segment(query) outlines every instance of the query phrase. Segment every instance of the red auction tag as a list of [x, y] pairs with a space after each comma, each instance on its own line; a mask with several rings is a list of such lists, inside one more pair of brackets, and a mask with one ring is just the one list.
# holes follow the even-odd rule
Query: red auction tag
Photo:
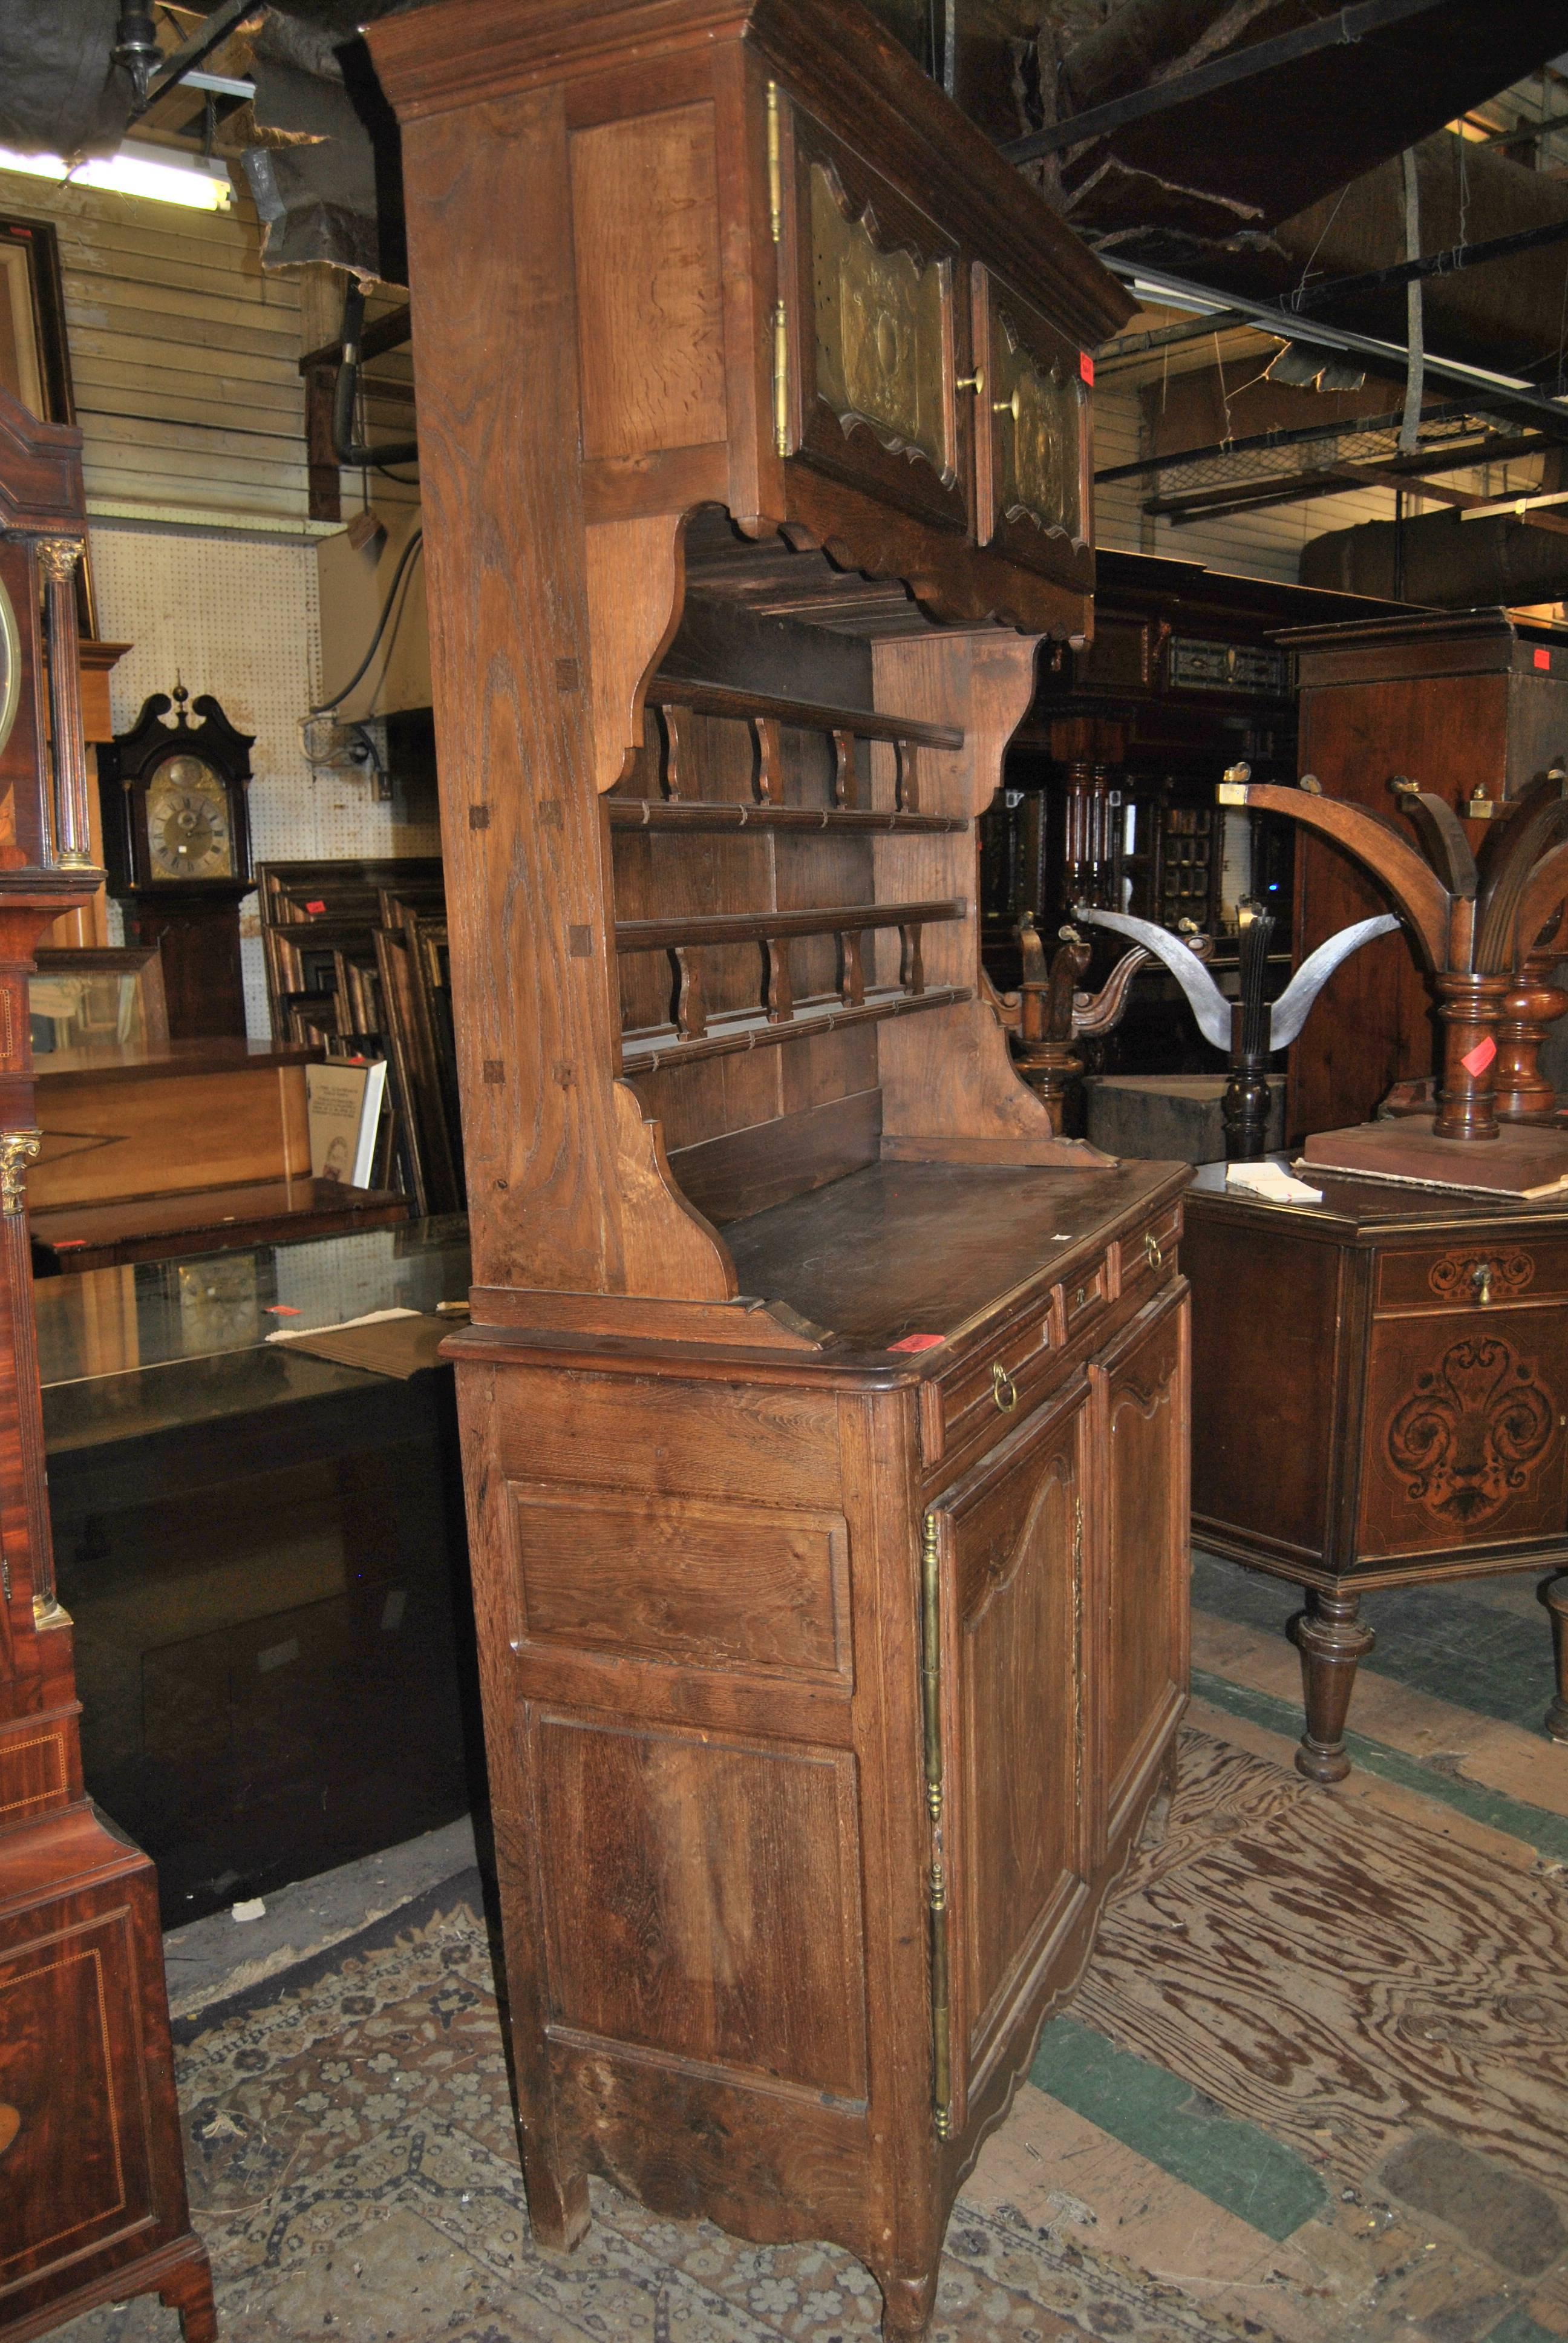
[[1537, 670], [1551, 671], [1551, 652], [1543, 648], [1536, 648], [1533, 652], [1533, 665]]
[[302, 1314], [300, 1309], [291, 1305], [279, 1304], [276, 1305], [266, 1305], [266, 1314], [284, 1315], [293, 1316]]
[[1473, 1078], [1479, 1078], [1493, 1062], [1496, 1055], [1495, 1041], [1488, 1035], [1462, 1058], [1461, 1062], [1465, 1071]]
[[313, 900], [306, 902], [305, 910], [311, 914], [319, 914], [326, 911], [327, 906], [325, 900]]
[[888, 1346], [890, 1351], [901, 1353], [918, 1353], [942, 1346], [947, 1338], [940, 1335], [930, 1333], [915, 1333]]
[[1084, 351], [1081, 356], [1080, 362], [1081, 377], [1087, 386], [1092, 387], [1095, 379], [1095, 367], [1093, 356], [1090, 353]]

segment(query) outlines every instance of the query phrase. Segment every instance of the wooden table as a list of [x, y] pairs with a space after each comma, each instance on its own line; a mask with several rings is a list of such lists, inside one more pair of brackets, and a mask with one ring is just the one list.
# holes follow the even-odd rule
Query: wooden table
[[1203, 1166], [1190, 1191], [1184, 1262], [1193, 1287], [1193, 1536], [1209, 1550], [1303, 1586], [1307, 1610], [1292, 1624], [1302, 1659], [1307, 1727], [1295, 1763], [1308, 1779], [1332, 1783], [1350, 1771], [1342, 1738], [1356, 1668], [1374, 1642], [1357, 1613], [1362, 1591], [1551, 1565], [1559, 1574], [1541, 1589], [1553, 1620], [1559, 1683], [1544, 1729], [1568, 1742], [1568, 1206], [1499, 1201], [1362, 1181], [1324, 1180], [1321, 1204], [1275, 1204], [1224, 1186], [1224, 1164]]

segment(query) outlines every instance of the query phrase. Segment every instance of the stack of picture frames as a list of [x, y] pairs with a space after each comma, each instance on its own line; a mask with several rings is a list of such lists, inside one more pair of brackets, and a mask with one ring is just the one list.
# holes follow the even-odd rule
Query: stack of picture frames
[[257, 870], [260, 912], [274, 1031], [279, 1037], [323, 1047], [329, 1057], [386, 1056], [393, 1117], [376, 1184], [387, 1184], [395, 1164], [417, 1215], [461, 1212], [466, 1202], [457, 1088], [447, 922], [441, 864], [436, 858], [262, 863]]

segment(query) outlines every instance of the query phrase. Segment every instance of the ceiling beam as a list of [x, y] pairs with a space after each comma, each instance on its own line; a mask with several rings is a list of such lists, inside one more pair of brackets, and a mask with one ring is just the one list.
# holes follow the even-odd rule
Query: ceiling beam
[[260, 14], [259, 0], [218, 0], [200, 26], [182, 45], [164, 57], [140, 104], [135, 107], [129, 120], [136, 121], [218, 48], [245, 17]]
[[[1403, 418], [1401, 410], [1379, 416], [1350, 418], [1296, 429], [1272, 431], [1151, 457], [1096, 472], [1096, 484], [1106, 484], [1241, 455], [1397, 429]], [[1556, 442], [1544, 436], [1507, 437], [1493, 435], [1475, 444], [1482, 449], [1478, 461], [1503, 460], [1537, 452]], [[1453, 420], [1485, 410], [1475, 402], [1459, 402], [1423, 410], [1422, 423]], [[1437, 450], [1422, 457], [1418, 450], [1418, 459], [1429, 468], [1434, 468]]]
[[1323, 280], [1282, 297], [1280, 307], [1292, 314], [1340, 300], [1480, 266], [1543, 246], [1568, 240], [1568, 217], [1478, 243], [1458, 245], [1436, 254], [1352, 276]]
[[[1346, 488], [1402, 490], [1465, 509], [1476, 507], [1503, 510], [1497, 499], [1454, 488], [1424, 475], [1442, 468], [1416, 457], [1380, 465], [1331, 464], [1308, 472], [1172, 497], [1150, 498], [1141, 508], [1147, 514], [1167, 519], [1173, 528], [1259, 511], [1341, 493]], [[1527, 512], [1517, 517], [1567, 534], [1568, 520]], [[1464, 461], [1477, 461], [1473, 452]]]
[[1274, 39], [1255, 43], [1185, 74], [1178, 75], [1003, 145], [1000, 152], [1014, 164], [1030, 161], [1282, 66], [1331, 46], [1352, 45], [1369, 34], [1429, 12], [1443, 0], [1360, 0], [1360, 5], [1338, 7], [1329, 18]]

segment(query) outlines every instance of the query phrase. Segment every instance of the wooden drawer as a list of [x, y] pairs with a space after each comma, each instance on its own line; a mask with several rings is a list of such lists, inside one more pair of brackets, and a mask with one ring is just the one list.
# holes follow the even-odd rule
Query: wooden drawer
[[928, 1465], [970, 1442], [979, 1427], [993, 1426], [993, 1438], [1012, 1427], [1030, 1409], [1054, 1371], [1054, 1357], [1064, 1341], [1058, 1288], [1026, 1322], [1015, 1322], [980, 1353], [970, 1353], [945, 1376], [939, 1376], [921, 1389], [921, 1455]]
[[1135, 1229], [1110, 1248], [1119, 1293], [1127, 1293], [1141, 1288], [1151, 1296], [1156, 1286], [1176, 1273], [1183, 1222], [1183, 1203], [1180, 1199], [1151, 1218], [1146, 1228]]
[[1383, 1251], [1379, 1256], [1374, 1308], [1380, 1312], [1473, 1309], [1558, 1301], [1568, 1293], [1568, 1244], [1559, 1239], [1524, 1240], [1503, 1229], [1471, 1232], [1461, 1242]]

